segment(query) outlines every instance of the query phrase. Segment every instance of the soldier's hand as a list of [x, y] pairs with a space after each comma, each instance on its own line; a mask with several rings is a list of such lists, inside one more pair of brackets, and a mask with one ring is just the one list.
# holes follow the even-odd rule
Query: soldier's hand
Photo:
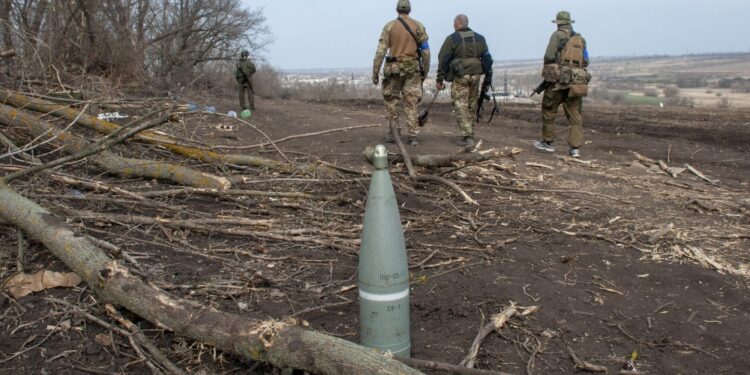
[[444, 83], [442, 81], [438, 81], [437, 83], [436, 81], [436, 88], [438, 91], [442, 91], [445, 87]]
[[372, 79], [373, 84], [377, 86], [379, 83], [379, 74], [373, 74]]

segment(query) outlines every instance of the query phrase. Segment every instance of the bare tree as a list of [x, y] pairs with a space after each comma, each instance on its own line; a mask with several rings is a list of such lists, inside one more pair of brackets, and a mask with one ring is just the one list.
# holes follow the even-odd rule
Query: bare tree
[[33, 69], [36, 74], [46, 75], [51, 72], [92, 73], [123, 78], [162, 78], [173, 84], [185, 84], [212, 64], [230, 59], [240, 47], [254, 51], [263, 48], [270, 40], [265, 18], [260, 9], [252, 10], [243, 6], [239, 0], [75, 0], [61, 1], [39, 0], [0, 0], [0, 41], [5, 49], [17, 48], [26, 70]]

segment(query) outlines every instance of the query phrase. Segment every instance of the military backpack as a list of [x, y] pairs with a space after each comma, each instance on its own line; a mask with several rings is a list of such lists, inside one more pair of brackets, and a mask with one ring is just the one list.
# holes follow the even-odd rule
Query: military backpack
[[560, 53], [560, 77], [559, 81], [560, 87], [569, 87], [569, 96], [573, 97], [586, 96], [588, 91], [588, 84], [591, 77], [586, 68], [586, 63], [584, 57], [584, 50], [585, 48], [583, 39], [581, 35], [574, 32], [565, 44]]

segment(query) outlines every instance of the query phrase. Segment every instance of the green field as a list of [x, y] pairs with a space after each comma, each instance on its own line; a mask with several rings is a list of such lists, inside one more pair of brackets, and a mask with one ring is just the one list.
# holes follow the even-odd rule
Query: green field
[[659, 106], [659, 103], [664, 102], [664, 98], [643, 96], [644, 95], [637, 95], [629, 94], [625, 96], [625, 103], [631, 105], [640, 105]]

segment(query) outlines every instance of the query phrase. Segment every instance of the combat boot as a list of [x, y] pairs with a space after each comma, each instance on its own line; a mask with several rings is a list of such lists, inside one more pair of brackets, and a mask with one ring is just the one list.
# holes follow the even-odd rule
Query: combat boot
[[476, 142], [473, 136], [463, 136], [457, 140], [456, 145], [457, 145], [461, 147], [472, 147], [476, 145]]
[[536, 149], [542, 152], [544, 152], [553, 153], [555, 150], [551, 143], [546, 141], [535, 141], [533, 144]]
[[573, 158], [579, 158], [581, 157], [580, 152], [578, 148], [571, 148], [569, 151], [569, 156]]
[[408, 139], [408, 144], [411, 146], [418, 146], [419, 144], [419, 142], [416, 136], [409, 136]]

